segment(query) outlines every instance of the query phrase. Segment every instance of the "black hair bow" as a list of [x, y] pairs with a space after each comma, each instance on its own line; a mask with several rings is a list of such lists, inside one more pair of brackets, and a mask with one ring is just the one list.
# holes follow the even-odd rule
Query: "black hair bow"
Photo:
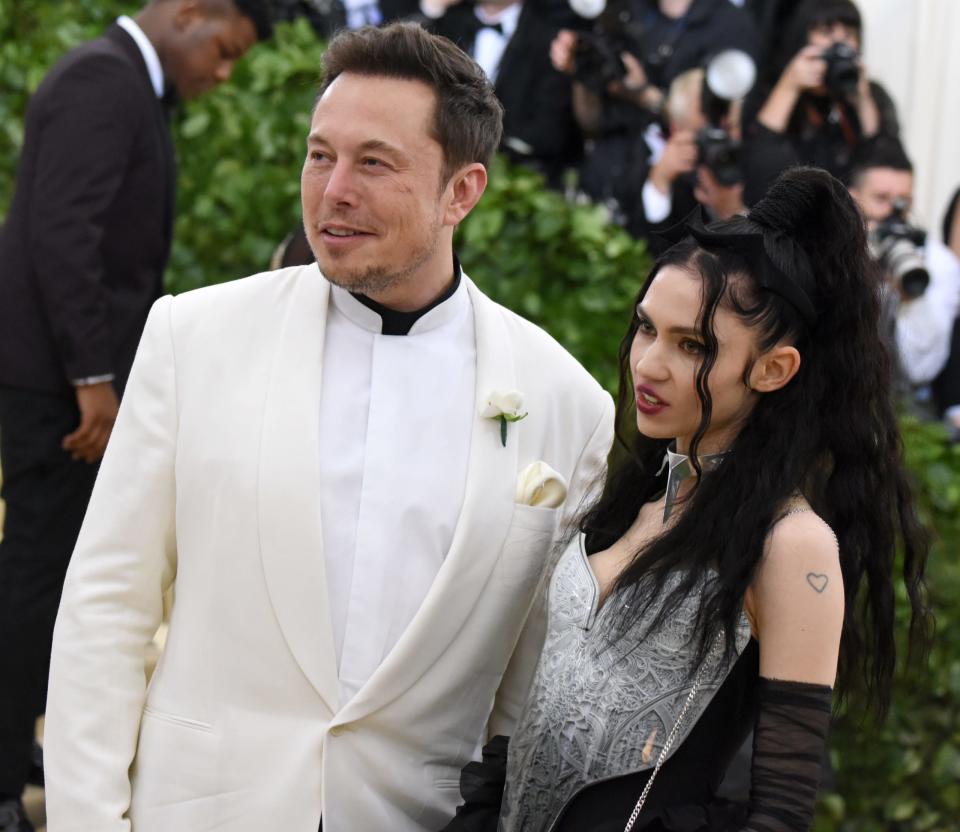
[[660, 236], [673, 245], [690, 235], [705, 249], [718, 248], [730, 250], [740, 255], [749, 265], [752, 275], [763, 288], [782, 297], [796, 309], [811, 328], [817, 323], [817, 313], [811, 298], [798, 283], [790, 278], [773, 263], [766, 250], [764, 233], [760, 231], [737, 233], [712, 231], [704, 224], [702, 208], [698, 206], [684, 221], [661, 232]]

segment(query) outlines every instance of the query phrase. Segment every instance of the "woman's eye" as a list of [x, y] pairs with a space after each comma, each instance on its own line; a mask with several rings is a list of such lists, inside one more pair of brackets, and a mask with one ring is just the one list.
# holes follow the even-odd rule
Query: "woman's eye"
[[681, 348], [684, 352], [693, 355], [699, 355], [703, 353], [704, 349], [704, 345], [699, 342], [689, 339], [685, 339], [679, 343]]
[[655, 334], [655, 330], [651, 322], [641, 317], [638, 322], [638, 331], [647, 334]]

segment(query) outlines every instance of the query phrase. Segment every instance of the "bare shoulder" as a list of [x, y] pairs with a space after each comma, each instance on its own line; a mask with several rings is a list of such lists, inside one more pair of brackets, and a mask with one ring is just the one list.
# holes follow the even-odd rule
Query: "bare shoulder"
[[774, 524], [768, 536], [763, 557], [752, 588], [756, 601], [764, 600], [774, 603], [823, 599], [839, 599], [842, 608], [843, 591], [838, 544], [834, 532], [824, 520], [807, 506], [803, 505], [787, 511], [785, 515]]
[[[745, 604], [754, 632], [761, 642], [761, 672], [774, 677], [832, 684], [845, 607], [843, 581], [837, 540], [830, 526], [807, 506], [787, 512], [770, 530], [760, 567], [747, 593]], [[768, 672], [764, 672], [765, 657]]]
[[761, 570], [778, 571], [782, 569], [791, 570], [801, 564], [839, 568], [839, 550], [836, 536], [830, 526], [808, 506], [803, 504], [786, 512], [772, 527], [767, 540]]

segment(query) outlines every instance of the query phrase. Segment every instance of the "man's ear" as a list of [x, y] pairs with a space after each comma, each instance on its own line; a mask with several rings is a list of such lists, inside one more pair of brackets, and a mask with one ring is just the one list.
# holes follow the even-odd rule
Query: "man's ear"
[[801, 358], [797, 349], [792, 346], [782, 345], [776, 347], [765, 353], [754, 363], [749, 375], [749, 386], [752, 391], [765, 393], [779, 390], [786, 386], [794, 377], [800, 368]]
[[462, 221], [478, 202], [486, 187], [487, 181], [487, 173], [485, 167], [479, 163], [471, 163], [458, 170], [451, 178], [444, 189], [444, 195], [445, 207], [443, 219], [443, 224], [449, 226], [456, 226]]
[[193, 24], [205, 18], [209, 10], [204, 8], [204, 4], [203, 0], [179, 0], [176, 4], [172, 19], [174, 27], [178, 32], [182, 32]]

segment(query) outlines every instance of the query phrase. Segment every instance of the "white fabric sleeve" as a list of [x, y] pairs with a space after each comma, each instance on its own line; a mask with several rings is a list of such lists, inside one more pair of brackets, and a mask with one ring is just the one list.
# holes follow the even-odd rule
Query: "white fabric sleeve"
[[928, 244], [924, 259], [931, 279], [925, 293], [918, 298], [901, 302], [896, 322], [896, 342], [902, 369], [911, 383], [916, 385], [929, 383], [940, 373], [949, 356], [953, 325], [960, 307], [960, 264], [950, 251], [939, 244]]
[[649, 223], [654, 224], [664, 221], [670, 214], [672, 207], [672, 194], [663, 194], [648, 177], [642, 189], [642, 200], [645, 217]]
[[[487, 739], [497, 735], [511, 736], [533, 680], [546, 634], [547, 584], [553, 561], [545, 565], [544, 573], [531, 601], [530, 610], [498, 689], [487, 727]], [[561, 510], [558, 533], [563, 533], [573, 518], [596, 498], [602, 488], [606, 463], [614, 438], [614, 406], [609, 394], [604, 394], [605, 400], [599, 420], [590, 438], [584, 447], [570, 480], [567, 498]], [[547, 550], [553, 553], [554, 545]]]
[[177, 428], [176, 388], [170, 318], [173, 298], [158, 299], [150, 313], [69, 567], [54, 633], [45, 728], [46, 805], [48, 828], [60, 832], [129, 832], [130, 781], [128, 773], [135, 754], [146, 691], [145, 666], [147, 649], [162, 619], [164, 591], [171, 585], [176, 571], [174, 462]]

